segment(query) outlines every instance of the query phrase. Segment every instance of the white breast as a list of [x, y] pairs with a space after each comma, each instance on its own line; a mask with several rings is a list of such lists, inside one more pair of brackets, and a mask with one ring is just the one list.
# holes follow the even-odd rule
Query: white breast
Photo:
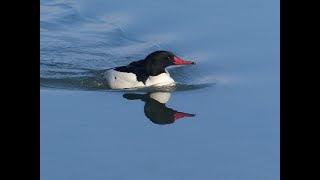
[[170, 85], [174, 85], [175, 83], [175, 81], [171, 78], [169, 74], [165, 73], [161, 73], [163, 74], [160, 74], [156, 76], [149, 76], [149, 77], [146, 82], [146, 86], [157, 86]]
[[150, 96], [151, 98], [163, 104], [167, 103], [169, 101], [171, 94], [168, 92], [154, 92], [156, 93], [151, 93]]

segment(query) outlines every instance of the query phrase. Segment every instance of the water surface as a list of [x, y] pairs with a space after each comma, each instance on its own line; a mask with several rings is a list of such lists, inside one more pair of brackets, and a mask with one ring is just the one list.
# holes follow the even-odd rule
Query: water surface
[[[182, 2], [165, 0], [161, 1], [141, 0], [135, 1], [121, 0], [112, 2], [100, 0], [87, 1], [81, 0], [40, 0], [40, 75], [41, 115], [40, 143], [41, 179], [162, 179], [253, 179], [279, 179], [279, 66], [279, 1], [255, 1], [251, 0], [203, 1], [190, 0]], [[197, 65], [168, 68], [171, 75], [178, 83], [176, 88], [150, 88], [126, 91], [109, 90], [99, 74], [100, 70], [127, 64], [132, 61], [139, 60], [155, 50], [169, 50], [184, 59], [195, 61]]]

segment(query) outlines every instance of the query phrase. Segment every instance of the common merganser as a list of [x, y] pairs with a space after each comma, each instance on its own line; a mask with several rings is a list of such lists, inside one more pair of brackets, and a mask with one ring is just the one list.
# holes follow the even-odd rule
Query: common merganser
[[155, 51], [147, 56], [144, 60], [135, 61], [126, 66], [122, 66], [108, 69], [103, 74], [103, 76], [106, 80], [108, 86], [112, 89], [121, 89], [138, 88], [152, 86], [175, 85], [175, 81], [171, 78], [169, 73], [164, 69], [172, 65], [188, 65], [195, 64], [194, 62], [190, 61], [183, 60], [179, 58], [171, 52], [165, 51]]

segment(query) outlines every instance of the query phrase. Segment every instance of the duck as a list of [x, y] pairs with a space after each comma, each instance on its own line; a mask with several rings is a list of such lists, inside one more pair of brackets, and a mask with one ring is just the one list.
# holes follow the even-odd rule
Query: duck
[[171, 77], [169, 73], [166, 68], [173, 65], [192, 65], [196, 62], [181, 59], [171, 52], [169, 51], [155, 51], [148, 55], [142, 60], [132, 62], [125, 66], [121, 66], [108, 69], [103, 72], [103, 77], [106, 81], [107, 86], [113, 89], [127, 89], [140, 88], [152, 86], [169, 86], [177, 84]]

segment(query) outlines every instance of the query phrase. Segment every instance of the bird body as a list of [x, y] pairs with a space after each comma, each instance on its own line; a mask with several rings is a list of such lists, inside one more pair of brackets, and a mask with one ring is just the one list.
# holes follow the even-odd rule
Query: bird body
[[112, 89], [142, 88], [143, 87], [154, 86], [175, 85], [175, 81], [171, 77], [167, 70], [165, 68], [172, 65], [183, 65], [194, 64], [194, 62], [188, 61], [183, 60], [179, 58], [172, 53], [167, 51], [156, 51], [147, 56], [144, 60], [135, 61], [131, 63], [126, 66], [121, 66], [109, 69], [104, 72], [103, 76], [106, 81], [108, 86]]

